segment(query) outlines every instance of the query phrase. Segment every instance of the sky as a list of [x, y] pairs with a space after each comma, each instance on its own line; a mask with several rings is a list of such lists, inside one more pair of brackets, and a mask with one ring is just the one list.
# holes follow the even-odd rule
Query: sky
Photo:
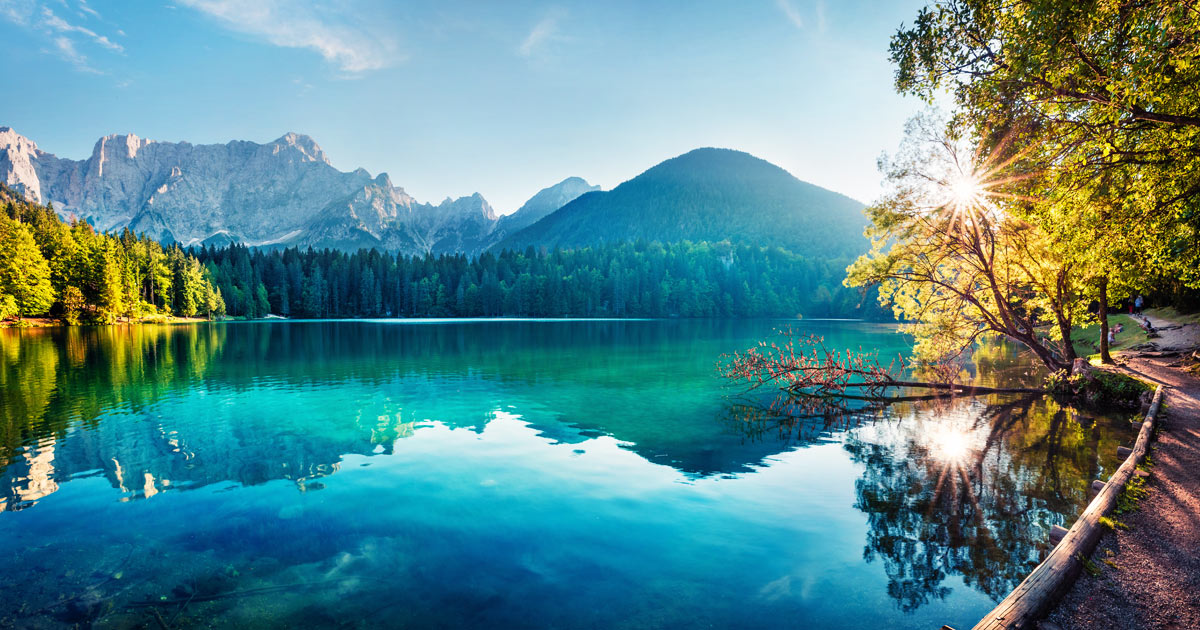
[[918, 99], [896, 95], [887, 50], [890, 37], [902, 23], [911, 23], [924, 0], [793, 0], [524, 2], [243, 0], [0, 0], [0, 37], [4, 53], [4, 97], [0, 99], [0, 126], [10, 126], [60, 158], [85, 159], [103, 134], [130, 133], [155, 140], [224, 143], [234, 139], [268, 142], [291, 131], [311, 135], [338, 169], [383, 172], [421, 202], [480, 193], [501, 213], [512, 212], [540, 189], [575, 175], [609, 189], [665, 159], [702, 146], [740, 149], [783, 167], [801, 179], [869, 203], [881, 191], [876, 159], [899, 144], [905, 120], [924, 106]]

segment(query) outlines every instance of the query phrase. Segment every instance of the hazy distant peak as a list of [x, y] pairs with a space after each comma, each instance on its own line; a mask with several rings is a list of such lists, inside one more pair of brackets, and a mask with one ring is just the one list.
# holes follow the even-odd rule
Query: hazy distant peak
[[526, 202], [517, 212], [537, 210], [551, 206], [550, 211], [557, 209], [584, 193], [600, 189], [600, 187], [591, 185], [583, 178], [575, 176], [571, 176], [558, 183], [541, 190]]
[[600, 186], [592, 186], [584, 178], [573, 176], [565, 179], [558, 183], [543, 189], [532, 197], [515, 212], [501, 218], [502, 233], [512, 234], [525, 228], [545, 217], [584, 194], [593, 191], [599, 190]]

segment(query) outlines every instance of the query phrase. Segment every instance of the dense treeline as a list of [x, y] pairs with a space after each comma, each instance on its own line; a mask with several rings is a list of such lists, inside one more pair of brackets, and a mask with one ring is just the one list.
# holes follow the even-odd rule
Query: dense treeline
[[316, 318], [525, 316], [542, 317], [731, 317], [786, 316], [887, 318], [880, 307], [839, 283], [848, 260], [812, 260], [781, 249], [719, 243], [623, 243], [569, 250], [488, 253], [473, 259], [463, 255], [408, 257], [367, 250], [350, 253], [334, 250], [257, 250], [238, 245], [186, 250], [177, 245], [165, 246], [126, 230], [118, 234], [100, 234], [84, 221], [64, 222], [52, 208], [29, 203], [8, 188], [0, 187], [5, 212], [0, 217], [0, 318], [49, 316], [73, 323], [179, 316], [260, 318], [269, 315]]
[[118, 235], [98, 233], [85, 221], [64, 222], [52, 208], [29, 203], [12, 190], [0, 184], [0, 202], [5, 210], [0, 216], [0, 318], [51, 316], [73, 324], [86, 321], [103, 323], [167, 315], [216, 317], [224, 314], [223, 298], [209, 279], [209, 272], [196, 258], [177, 246], [166, 248], [152, 240], [125, 231]]
[[628, 317], [674, 317], [830, 316], [884, 318], [884, 312], [870, 300], [864, 308], [861, 293], [839, 286], [847, 260], [811, 260], [780, 249], [705, 243], [664, 244], [639, 242], [566, 250], [486, 253], [474, 260], [463, 255], [404, 257], [364, 249], [354, 253], [292, 249], [264, 251], [237, 245], [216, 249], [191, 250], [209, 270], [231, 316], [260, 317], [269, 314], [297, 317], [440, 317], [461, 316]]

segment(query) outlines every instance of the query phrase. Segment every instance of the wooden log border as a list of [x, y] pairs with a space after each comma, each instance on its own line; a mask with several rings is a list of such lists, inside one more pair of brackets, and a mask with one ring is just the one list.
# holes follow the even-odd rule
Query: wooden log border
[[973, 630], [1031, 630], [1071, 586], [1081, 570], [1083, 562], [1093, 551], [1103, 532], [1099, 520], [1114, 507], [1118, 496], [1129, 479], [1135, 474], [1136, 466], [1146, 454], [1164, 392], [1163, 385], [1158, 385], [1132, 452], [1121, 465], [1043, 562], [1036, 567], [1015, 589], [975, 626]]

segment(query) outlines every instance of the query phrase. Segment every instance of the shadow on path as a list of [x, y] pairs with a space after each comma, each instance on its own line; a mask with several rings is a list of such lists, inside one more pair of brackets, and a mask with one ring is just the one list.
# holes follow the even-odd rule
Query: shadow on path
[[1150, 359], [1132, 359], [1122, 368], [1130, 374], [1167, 385], [1167, 410], [1151, 457], [1155, 464], [1146, 495], [1137, 511], [1115, 517], [1131, 527], [1128, 531], [1109, 532], [1102, 539], [1091, 559], [1102, 571], [1098, 577], [1081, 576], [1048, 619], [1066, 630], [1109, 628], [1127, 630], [1152, 629], [1200, 629], [1200, 380], [1161, 362]]

